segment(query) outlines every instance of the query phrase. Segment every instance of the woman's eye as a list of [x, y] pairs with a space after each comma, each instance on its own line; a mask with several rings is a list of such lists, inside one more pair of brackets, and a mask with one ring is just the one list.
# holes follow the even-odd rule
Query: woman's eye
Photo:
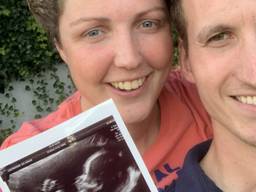
[[144, 21], [142, 24], [143, 27], [146, 28], [152, 28], [154, 26], [156, 26], [154, 25], [156, 24], [151, 21]]
[[89, 31], [84, 35], [87, 37], [92, 38], [96, 38], [96, 37], [101, 35], [103, 32], [98, 29], [94, 29]]
[[144, 20], [144, 21], [140, 23], [139, 28], [147, 31], [157, 30], [159, 27], [159, 22], [157, 21], [148, 20]]
[[91, 29], [86, 31], [81, 35], [83, 39], [84, 38], [88, 41], [92, 43], [95, 43], [100, 41], [104, 39], [106, 31], [104, 29], [100, 28], [93, 28]]

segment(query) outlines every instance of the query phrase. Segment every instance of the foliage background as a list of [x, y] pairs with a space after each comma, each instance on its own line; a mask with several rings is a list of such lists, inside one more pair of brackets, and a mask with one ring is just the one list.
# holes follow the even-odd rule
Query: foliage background
[[[6, 98], [0, 100], [0, 129], [0, 142], [16, 128], [16, 118], [22, 115], [23, 112], [19, 111], [16, 106], [17, 99], [12, 94], [13, 89], [12, 81], [23, 81], [27, 83], [24, 87], [24, 91], [32, 92], [34, 99], [30, 102], [35, 108], [38, 113], [33, 118], [39, 118], [42, 114], [51, 112], [63, 99], [73, 91], [73, 86], [66, 87], [66, 83], [61, 81], [56, 73], [57, 69], [57, 66], [61, 61], [56, 52], [51, 46], [47, 40], [47, 36], [43, 30], [35, 21], [29, 11], [25, 0], [0, 0], [0, 98]], [[54, 95], [49, 95], [48, 85], [49, 88], [49, 75], [52, 82], [51, 87], [54, 91]], [[3, 128], [2, 126], [4, 119], [10, 119], [10, 127]], [[48, 79], [44, 77], [47, 73]], [[7, 99], [7, 103], [2, 102]]]
[[29, 12], [25, 0], [7, 0], [1, 0], [0, 9], [0, 38], [0, 53], [1, 57], [0, 64], [0, 73], [4, 80], [4, 84], [5, 86], [14, 78], [18, 80], [23, 80], [30, 77], [35, 75], [47, 69], [53, 69], [54, 65], [59, 58], [55, 52], [50, 47], [48, 43], [47, 38], [43, 30], [37, 24]]

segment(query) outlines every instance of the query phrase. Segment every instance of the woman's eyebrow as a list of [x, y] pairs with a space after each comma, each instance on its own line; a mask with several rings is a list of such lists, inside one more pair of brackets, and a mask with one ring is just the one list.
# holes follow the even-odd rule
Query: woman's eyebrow
[[[109, 20], [108, 18], [104, 17], [82, 17], [80, 18], [75, 20], [70, 23], [71, 28], [73, 26], [75, 26], [85, 22], [92, 21], [108, 22]], [[135, 17], [141, 17], [151, 12], [159, 11], [164, 12], [166, 11], [164, 7], [153, 7], [153, 8], [143, 11], [135, 15]]]
[[166, 10], [164, 7], [160, 6], [156, 7], [154, 7], [147, 10], [141, 12], [136, 15], [136, 17], [142, 17], [142, 16], [152, 12], [158, 12], [156, 11], [163, 12], [164, 12], [165, 14]]
[[108, 22], [109, 20], [108, 18], [100, 17], [82, 17], [78, 19], [71, 22], [70, 25], [71, 27], [74, 26], [78, 25], [85, 22], [94, 21]]

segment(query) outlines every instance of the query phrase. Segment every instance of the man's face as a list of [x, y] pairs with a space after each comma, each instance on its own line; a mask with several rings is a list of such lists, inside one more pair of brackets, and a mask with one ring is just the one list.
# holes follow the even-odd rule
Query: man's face
[[252, 145], [256, 146], [256, 0], [190, 0], [188, 1], [183, 1], [183, 9], [187, 23], [188, 47], [186, 52], [181, 45], [181, 62], [187, 79], [193, 82], [197, 85], [201, 99], [212, 118], [213, 125], [215, 129], [215, 134], [223, 138], [229, 135]]

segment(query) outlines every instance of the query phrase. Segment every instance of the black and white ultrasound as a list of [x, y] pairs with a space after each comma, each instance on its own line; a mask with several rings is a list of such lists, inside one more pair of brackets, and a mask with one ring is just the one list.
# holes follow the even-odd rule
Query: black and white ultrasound
[[2, 176], [12, 192], [150, 192], [150, 191], [136, 163], [113, 118], [109, 117], [96, 126], [96, 124], [62, 140], [57, 142], [46, 148], [10, 165], [2, 170]]

